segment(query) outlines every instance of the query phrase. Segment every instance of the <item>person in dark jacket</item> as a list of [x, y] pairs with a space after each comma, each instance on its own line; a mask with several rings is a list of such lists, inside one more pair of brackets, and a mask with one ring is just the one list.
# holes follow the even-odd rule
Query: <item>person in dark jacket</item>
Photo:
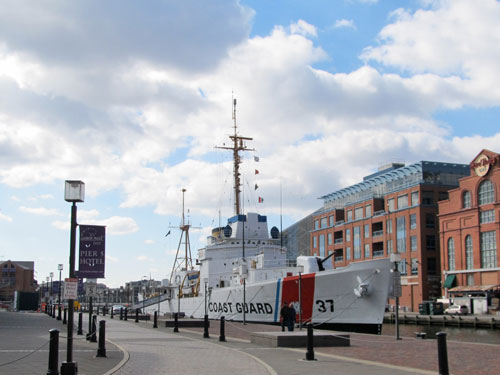
[[286, 301], [285, 300], [280, 311], [280, 314], [282, 331], [285, 331], [285, 326], [288, 326], [288, 321], [289, 309], [288, 305]]
[[288, 331], [293, 331], [294, 329], [294, 325], [296, 318], [296, 311], [292, 302], [290, 302], [288, 309], [288, 317], [287, 321]]

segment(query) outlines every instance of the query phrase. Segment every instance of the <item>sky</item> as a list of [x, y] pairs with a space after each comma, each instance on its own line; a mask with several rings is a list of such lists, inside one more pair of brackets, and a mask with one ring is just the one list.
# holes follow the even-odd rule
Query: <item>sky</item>
[[267, 215], [270, 226], [280, 227], [280, 212], [283, 216], [283, 229], [322, 206], [318, 197], [358, 182], [390, 161], [403, 161], [408, 164], [424, 160], [467, 164], [484, 148], [500, 152], [500, 69], [500, 1], [492, 0], [190, 0], [29, 1], [3, 0], [0, 5], [0, 260], [35, 261], [35, 279], [43, 281], [63, 263], [63, 278], [68, 276], [70, 203], [64, 201], [64, 180], [85, 181], [85, 202], [78, 204], [78, 224], [106, 225], [106, 278], [98, 281], [115, 288], [130, 280], [169, 278], [179, 240], [183, 190], [187, 217], [191, 225], [191, 248], [194, 259], [213, 227], [233, 215], [231, 152], [214, 148], [228, 143], [232, 128], [232, 97], [237, 99], [236, 116], [240, 134], [254, 139], [246, 145], [256, 150], [243, 153], [244, 209]]

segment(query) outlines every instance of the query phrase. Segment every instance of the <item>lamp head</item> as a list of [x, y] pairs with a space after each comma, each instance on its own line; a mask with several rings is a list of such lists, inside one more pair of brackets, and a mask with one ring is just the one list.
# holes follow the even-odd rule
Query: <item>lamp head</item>
[[64, 197], [65, 201], [72, 202], [84, 202], [85, 188], [85, 184], [83, 181], [75, 180], [65, 180], [65, 193]]

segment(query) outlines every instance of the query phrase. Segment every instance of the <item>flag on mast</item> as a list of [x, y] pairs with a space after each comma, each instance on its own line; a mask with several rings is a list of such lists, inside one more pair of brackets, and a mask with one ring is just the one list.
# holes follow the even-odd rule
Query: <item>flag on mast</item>
[[256, 183], [255, 185], [255, 190], [259, 189], [258, 188], [258, 185]]
[[256, 168], [255, 171], [255, 175], [259, 174], [259, 172]]
[[259, 203], [263, 203], [264, 202], [264, 198], [260, 197], [259, 196], [258, 201]]
[[255, 162], [259, 162], [259, 160], [260, 160], [258, 156], [254, 156], [254, 160]]

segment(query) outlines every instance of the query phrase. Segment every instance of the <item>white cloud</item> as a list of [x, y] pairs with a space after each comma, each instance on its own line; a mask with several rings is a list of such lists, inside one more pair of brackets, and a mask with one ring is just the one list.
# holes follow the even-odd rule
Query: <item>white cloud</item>
[[7, 215], [4, 214], [0, 212], [0, 221], [4, 221], [11, 222], [13, 221], [13, 219]]
[[110, 262], [115, 263], [119, 262], [119, 258], [108, 255], [105, 255], [106, 261]]
[[342, 19], [340, 20], [336, 20], [335, 25], [334, 23], [334, 28], [351, 28], [355, 30], [356, 28], [356, 27], [353, 20]]
[[144, 261], [152, 262], [154, 261], [153, 259], [143, 255], [141, 255], [136, 257], [136, 260], [143, 262]]
[[291, 34], [299, 34], [305, 36], [310, 36], [317, 37], [317, 31], [316, 27], [308, 23], [303, 20], [299, 20], [299, 21], [290, 25], [290, 30]]
[[146, 239], [145, 241], [144, 239], [144, 243], [148, 245], [154, 244], [155, 242], [155, 241], [150, 239]]
[[[140, 229], [134, 219], [127, 217], [113, 216], [105, 219], [101, 219], [89, 218], [91, 217], [95, 217], [95, 212], [89, 211], [90, 216], [83, 216], [78, 213], [78, 222], [83, 225], [97, 225], [106, 226], [106, 235], [122, 235], [129, 234], [137, 232]], [[55, 221], [51, 224], [58, 229], [65, 230], [70, 230], [70, 225], [69, 220], [67, 221]]]
[[19, 209], [24, 212], [36, 215], [47, 216], [63, 216], [62, 212], [61, 214], [57, 209], [51, 209], [43, 207], [30, 207], [20, 206]]

